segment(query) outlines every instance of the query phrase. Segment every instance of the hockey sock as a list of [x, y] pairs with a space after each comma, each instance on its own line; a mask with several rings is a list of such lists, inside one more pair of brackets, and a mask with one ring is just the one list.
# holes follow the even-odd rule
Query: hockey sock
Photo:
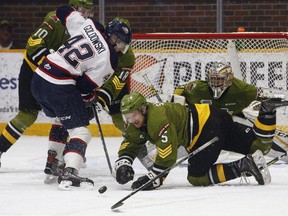
[[20, 131], [17, 127], [16, 128], [13, 124], [11, 120], [7, 125], [2, 132], [2, 133], [0, 136], [0, 152], [5, 152], [19, 139], [23, 132], [24, 131]]

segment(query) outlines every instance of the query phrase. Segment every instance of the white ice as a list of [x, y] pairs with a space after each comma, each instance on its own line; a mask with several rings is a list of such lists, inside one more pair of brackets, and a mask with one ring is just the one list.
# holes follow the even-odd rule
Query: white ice
[[[49, 216], [60, 215], [106, 216], [110, 215], [121, 216], [140, 216], [144, 215], [159, 216], [189, 215], [198, 216], [276, 216], [287, 215], [288, 175], [288, 165], [280, 162], [270, 167], [273, 182], [269, 185], [259, 186], [250, 177], [252, 185], [239, 185], [239, 179], [231, 181], [221, 185], [206, 187], [191, 187], [186, 179], [186, 166], [178, 167], [172, 170], [161, 188], [153, 191], [140, 191], [126, 200], [123, 205], [115, 211], [111, 211], [111, 206], [132, 192], [130, 182], [126, 185], [119, 185], [110, 174], [100, 138], [93, 138], [87, 149], [87, 168], [80, 171], [80, 175], [94, 179], [95, 185], [94, 190], [63, 191], [58, 190], [57, 184], [47, 185], [43, 183], [45, 177], [43, 170], [46, 161], [47, 143], [47, 137], [23, 136], [8, 152], [2, 155], [2, 166], [0, 170], [0, 215], [6, 216], [19, 215]], [[121, 138], [105, 138], [112, 165], [117, 157], [117, 152]], [[147, 172], [136, 159], [134, 165], [136, 174], [135, 179]], [[105, 193], [99, 194], [98, 189], [106, 184], [108, 189]]]

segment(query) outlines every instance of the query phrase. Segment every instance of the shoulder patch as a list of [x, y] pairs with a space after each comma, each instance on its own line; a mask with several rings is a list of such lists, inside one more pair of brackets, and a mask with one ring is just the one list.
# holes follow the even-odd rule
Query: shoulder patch
[[186, 89], [189, 93], [190, 92], [196, 87], [196, 83], [195, 82], [191, 82], [187, 84]]
[[56, 23], [58, 20], [59, 20], [57, 16], [55, 15], [57, 14], [54, 14], [50, 16]]
[[160, 130], [158, 134], [158, 137], [161, 137], [162, 135], [167, 129], [170, 125], [170, 123], [166, 123]]

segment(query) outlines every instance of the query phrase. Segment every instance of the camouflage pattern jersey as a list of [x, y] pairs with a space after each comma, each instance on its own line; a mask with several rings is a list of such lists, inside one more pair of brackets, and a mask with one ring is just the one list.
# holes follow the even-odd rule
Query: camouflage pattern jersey
[[225, 110], [232, 115], [237, 115], [243, 117], [242, 110], [248, 106], [252, 101], [256, 99], [257, 95], [257, 88], [238, 79], [234, 78], [231, 86], [226, 89], [222, 96], [218, 99], [214, 99], [212, 92], [207, 82], [205, 81], [196, 80], [180, 86], [174, 90], [174, 94], [184, 96], [187, 104], [196, 104], [194, 103], [208, 104]]
[[61, 24], [60, 20], [56, 17], [56, 11], [50, 11], [46, 16], [41, 24], [36, 30], [29, 38], [26, 45], [26, 49], [24, 55], [25, 60], [34, 72], [36, 68], [51, 51], [51, 50], [55, 51], [70, 37], [65, 27]]
[[[187, 147], [190, 143], [190, 137], [188, 125], [189, 115], [189, 108], [176, 103], [168, 103], [148, 103], [148, 110], [146, 116], [147, 123], [147, 127], [145, 126], [138, 131], [142, 131], [142, 135], [136, 134], [137, 130], [134, 130], [135, 126], [131, 124], [127, 126], [126, 133], [129, 136], [135, 136], [138, 140], [135, 139], [136, 142], [123, 142], [118, 153], [119, 157], [126, 155], [135, 158], [140, 148], [144, 145], [147, 140], [156, 145], [158, 152], [154, 165], [161, 169], [164, 169], [172, 165], [176, 162], [177, 158], [177, 150], [180, 145]], [[134, 133], [129, 133], [130, 130], [134, 131]]]

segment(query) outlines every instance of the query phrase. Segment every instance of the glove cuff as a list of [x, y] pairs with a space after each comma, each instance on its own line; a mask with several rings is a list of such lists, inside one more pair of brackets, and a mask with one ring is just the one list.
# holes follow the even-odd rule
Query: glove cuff
[[116, 160], [114, 167], [115, 170], [117, 171], [118, 168], [124, 165], [131, 166], [132, 166], [133, 161], [132, 158], [131, 158], [128, 156], [121, 156], [120, 158]]

